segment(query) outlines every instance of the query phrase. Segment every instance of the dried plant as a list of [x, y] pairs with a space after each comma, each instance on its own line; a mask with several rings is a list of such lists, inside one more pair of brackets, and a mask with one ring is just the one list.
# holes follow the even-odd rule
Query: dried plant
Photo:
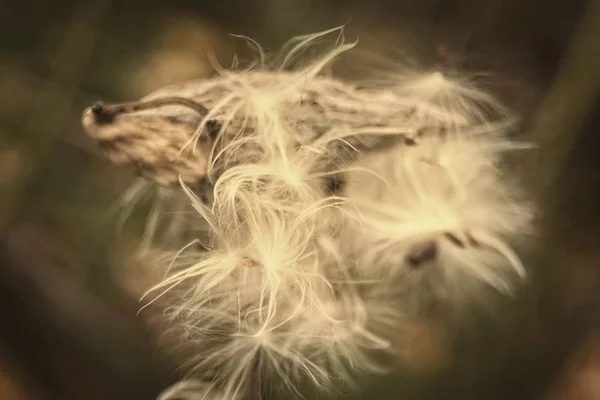
[[247, 68], [218, 68], [215, 78], [164, 88], [135, 103], [93, 106], [84, 112], [83, 125], [109, 159], [175, 191], [183, 190], [198, 216], [197, 236], [190, 230], [188, 245], [174, 250], [164, 279], [147, 293], [151, 302], [169, 294], [165, 315], [186, 345], [196, 349], [188, 364], [189, 377], [163, 393], [160, 399], [261, 399], [270, 387], [302, 397], [301, 382], [332, 391], [353, 384], [361, 373], [389, 373], [400, 351], [397, 337], [415, 321], [426, 307], [436, 302], [462, 305], [474, 303], [486, 287], [510, 294], [514, 277], [525, 277], [526, 270], [513, 246], [530, 236], [534, 209], [503, 161], [507, 153], [530, 147], [507, 138], [515, 121], [514, 116], [466, 77], [453, 77], [441, 71], [396, 71], [377, 81], [341, 81], [328, 70], [334, 60], [355, 47], [338, 38], [334, 46], [316, 57], [308, 54], [314, 43], [342, 30], [338, 28], [291, 40], [282, 51], [283, 58], [270, 61], [259, 45], [247, 39], [258, 51], [259, 61]]

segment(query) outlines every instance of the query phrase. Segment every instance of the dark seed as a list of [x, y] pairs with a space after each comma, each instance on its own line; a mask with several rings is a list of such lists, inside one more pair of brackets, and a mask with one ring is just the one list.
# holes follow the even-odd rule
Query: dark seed
[[458, 247], [463, 248], [465, 248], [465, 245], [457, 236], [450, 232], [447, 232], [443, 235], [451, 242]]
[[405, 144], [409, 146], [414, 146], [418, 143], [417, 142], [414, 138], [409, 137], [405, 137]]
[[333, 193], [331, 194], [337, 193], [342, 189], [345, 182], [344, 181], [341, 177], [337, 176], [331, 176], [326, 179], [326, 188], [328, 192]]
[[219, 133], [221, 129], [221, 123], [220, 125], [217, 121], [211, 120], [206, 123], [206, 128], [209, 136], [213, 141], [216, 140], [217, 136]]
[[435, 242], [429, 242], [421, 245], [407, 256], [406, 260], [412, 268], [417, 268], [428, 262], [431, 262], [435, 260], [437, 253], [437, 246]]
[[480, 245], [480, 243], [469, 234], [467, 232], [466, 236], [469, 242], [469, 246], [470, 245], [474, 247], [479, 247]]

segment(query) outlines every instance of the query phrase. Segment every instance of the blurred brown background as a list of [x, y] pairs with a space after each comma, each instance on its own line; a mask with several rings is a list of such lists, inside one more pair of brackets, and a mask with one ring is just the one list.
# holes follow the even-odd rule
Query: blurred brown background
[[[542, 143], [543, 156], [527, 172], [533, 183], [546, 179], [551, 184], [540, 189], [548, 218], [542, 219], [542, 247], [530, 258], [536, 274], [515, 303], [507, 300], [498, 319], [476, 314], [469, 325], [452, 329], [452, 340], [428, 340], [417, 332], [413, 355], [407, 355], [407, 370], [401, 377], [365, 384], [365, 399], [600, 399], [599, 290], [600, 230], [600, 163], [597, 159], [600, 127], [600, 103], [597, 97], [600, 44], [598, 1], [518, 0], [195, 0], [179, 1], [53, 0], [0, 0], [0, 399], [152, 399], [180, 373], [156, 343], [154, 334], [137, 314], [139, 294], [153, 273], [131, 258], [131, 249], [139, 242], [146, 208], [141, 207], [125, 230], [119, 233], [113, 205], [135, 178], [100, 159], [79, 125], [82, 108], [99, 99], [110, 101], [134, 99], [168, 83], [207, 76], [212, 72], [205, 53], [213, 50], [226, 65], [234, 52], [244, 54], [243, 44], [227, 35], [243, 33], [274, 50], [288, 38], [347, 23], [346, 36], [350, 41], [359, 36], [362, 47], [372, 51], [406, 49], [428, 65], [442, 46], [448, 49], [452, 64], [466, 70], [483, 70], [493, 73], [492, 89], [524, 117], [523, 133], [538, 127], [533, 136]], [[583, 34], [576, 34], [583, 21], [588, 21]]]

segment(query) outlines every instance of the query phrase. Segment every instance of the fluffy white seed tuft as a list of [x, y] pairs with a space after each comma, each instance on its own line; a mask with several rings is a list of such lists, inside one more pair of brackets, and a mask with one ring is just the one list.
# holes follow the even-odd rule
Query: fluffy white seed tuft
[[[176, 93], [202, 103], [210, 110], [196, 131], [201, 133], [208, 121], [217, 121], [221, 127], [208, 157], [209, 175], [214, 176], [211, 204], [203, 204], [194, 190], [181, 182], [183, 191], [208, 229], [208, 238], [190, 236], [190, 243], [174, 255], [164, 279], [147, 293], [155, 300], [168, 293], [170, 305], [164, 314], [196, 352], [186, 365], [190, 377], [160, 398], [225, 399], [259, 398], [269, 384], [301, 397], [300, 381], [325, 390], [354, 382], [357, 374], [389, 372], [385, 359], [398, 353], [396, 337], [416, 318], [414, 303], [469, 299], [468, 290], [475, 282], [509, 294], [512, 287], [510, 275], [525, 276], [526, 270], [513, 246], [529, 233], [534, 210], [521, 194], [517, 181], [506, 172], [505, 154], [527, 147], [509, 140], [505, 134], [513, 119], [493, 98], [464, 79], [452, 79], [440, 72], [394, 74], [383, 85], [366, 82], [347, 82], [332, 77], [325, 68], [356, 45], [340, 42], [319, 58], [302, 58], [308, 46], [340, 30], [332, 30], [291, 40], [280, 64], [268, 65], [264, 51], [257, 45], [260, 61], [249, 69], [219, 69], [217, 77], [182, 87], [170, 87], [153, 94], [149, 98]], [[189, 138], [190, 145], [200, 139], [198, 132]], [[428, 292], [428, 300], [411, 294]]]

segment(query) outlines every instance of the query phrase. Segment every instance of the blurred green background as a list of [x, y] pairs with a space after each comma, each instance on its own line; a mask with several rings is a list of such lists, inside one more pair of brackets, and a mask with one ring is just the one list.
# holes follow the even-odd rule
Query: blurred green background
[[[442, 45], [449, 50], [451, 63], [461, 69], [492, 72], [491, 89], [525, 118], [523, 131], [538, 126], [553, 127], [568, 140], [546, 140], [546, 128], [532, 135], [543, 143], [546, 156], [527, 172], [534, 183], [541, 175], [550, 177], [551, 189], [542, 193], [549, 218], [543, 220], [543, 247], [531, 257], [536, 273], [529, 287], [513, 302], [507, 302], [499, 319], [475, 316], [468, 326], [439, 328], [452, 339], [443, 341], [449, 361], [435, 368], [429, 364], [441, 363], [428, 340], [416, 345], [412, 363], [426, 366], [365, 386], [365, 399], [597, 399], [588, 382], [600, 382], [600, 357], [596, 339], [599, 324], [598, 285], [600, 163], [597, 159], [599, 120], [595, 66], [600, 53], [598, 29], [586, 41], [599, 44], [576, 65], [589, 65], [593, 72], [578, 74], [580, 82], [556, 85], [570, 60], [572, 43], [584, 40], [573, 33], [584, 18], [600, 23], [598, 11], [586, 1], [516, 0], [195, 0], [179, 1], [55, 0], [0, 0], [0, 399], [152, 399], [181, 373], [156, 340], [156, 332], [137, 314], [139, 295], [153, 278], [151, 269], [131, 255], [142, 234], [144, 208], [124, 231], [119, 233], [113, 206], [136, 178], [102, 160], [80, 126], [81, 111], [96, 100], [116, 101], [136, 99], [166, 84], [210, 76], [211, 70], [205, 53], [212, 50], [226, 66], [233, 53], [244, 55], [243, 43], [228, 34], [244, 34], [275, 50], [290, 37], [347, 23], [346, 39], [359, 38], [361, 47], [372, 52], [406, 50], [428, 66]], [[556, 120], [539, 119], [546, 107], [557, 107], [566, 113], [552, 113]], [[361, 70], [354, 65], [342, 65], [339, 72]]]

